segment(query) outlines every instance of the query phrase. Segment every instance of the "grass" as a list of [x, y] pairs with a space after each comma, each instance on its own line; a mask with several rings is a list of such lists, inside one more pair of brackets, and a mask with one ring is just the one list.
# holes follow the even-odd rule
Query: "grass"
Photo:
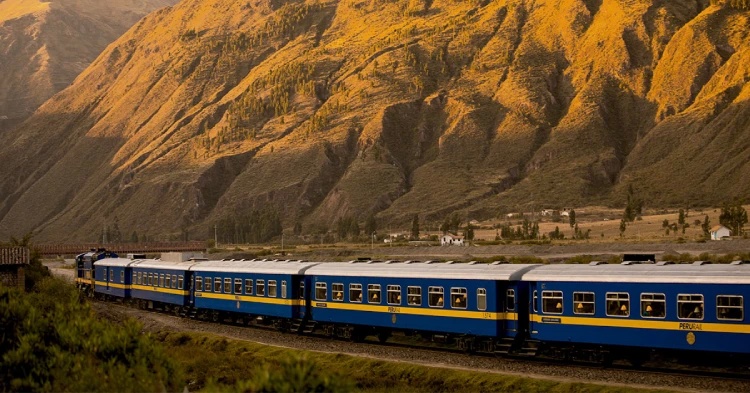
[[237, 386], [242, 386], [242, 382], [256, 378], [258, 374], [278, 371], [293, 358], [314, 364], [313, 368], [327, 380], [338, 380], [339, 386], [348, 386], [363, 392], [506, 392], [625, 392], [646, 391], [632, 388], [531, 378], [476, 371], [439, 368], [410, 363], [389, 362], [345, 355], [293, 350], [267, 346], [205, 334], [162, 331], [154, 334], [155, 339], [164, 343], [175, 360], [180, 363], [189, 379], [187, 387], [192, 391], [220, 391], [237, 390]]

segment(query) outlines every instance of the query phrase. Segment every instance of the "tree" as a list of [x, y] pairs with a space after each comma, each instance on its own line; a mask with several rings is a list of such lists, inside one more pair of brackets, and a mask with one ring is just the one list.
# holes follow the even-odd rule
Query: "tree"
[[643, 200], [635, 196], [635, 192], [631, 183], [628, 188], [627, 201], [625, 209], [623, 215], [623, 219], [628, 222], [632, 222], [638, 217], [642, 215]]
[[706, 215], [704, 220], [701, 226], [704, 235], [707, 239], [710, 235], [710, 220], [708, 215]]
[[418, 240], [419, 238], [420, 231], [419, 222], [419, 217], [416, 213], [413, 217], [412, 223], [411, 236], [412, 240]]
[[470, 241], [474, 239], [474, 228], [470, 222], [467, 226], [466, 231], [466, 239]]
[[725, 203], [722, 209], [719, 220], [721, 225], [723, 225], [729, 228], [734, 236], [741, 236], [743, 232], [743, 227], [748, 221], [748, 216], [746, 211], [739, 200], [735, 200], [732, 204]]
[[685, 211], [682, 209], [679, 210], [678, 220], [678, 224], [680, 225], [684, 225], [685, 223]]
[[377, 231], [377, 222], [373, 214], [372, 213], [367, 216], [364, 226], [365, 233], [369, 236], [370, 236]]
[[623, 218], [620, 223], [619, 229], [620, 233], [620, 237], [624, 237], [624, 233], [627, 227], [626, 220], [627, 219]]
[[575, 210], [571, 209], [569, 213], [569, 224], [571, 228], [575, 227], [576, 225], [576, 215]]

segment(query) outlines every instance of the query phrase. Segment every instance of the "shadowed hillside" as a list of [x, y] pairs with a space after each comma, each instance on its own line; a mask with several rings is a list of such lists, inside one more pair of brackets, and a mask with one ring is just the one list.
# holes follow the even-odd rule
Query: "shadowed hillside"
[[733, 197], [750, 196], [750, 182], [743, 178], [750, 170], [750, 46], [747, 41], [749, 12], [699, 1], [632, 1], [598, 0], [522, 1], [395, 0], [281, 1], [185, 0], [175, 6], [152, 13], [112, 45], [64, 91], [54, 97], [11, 135], [0, 156], [0, 233], [40, 229], [42, 238], [93, 240], [105, 224], [117, 220], [123, 231], [158, 234], [190, 229], [201, 236], [218, 221], [241, 212], [270, 208], [279, 211], [287, 228], [301, 221], [303, 228], [329, 225], [340, 217], [376, 214], [383, 221], [406, 222], [417, 212], [429, 220], [459, 209], [478, 219], [527, 205], [572, 206], [621, 203], [631, 183], [649, 204], [718, 204]]

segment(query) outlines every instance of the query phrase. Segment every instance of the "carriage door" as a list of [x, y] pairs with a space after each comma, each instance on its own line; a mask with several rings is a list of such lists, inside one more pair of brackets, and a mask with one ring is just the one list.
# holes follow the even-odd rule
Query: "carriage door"
[[509, 286], [505, 292], [504, 305], [504, 309], [506, 313], [507, 322], [506, 325], [507, 333], [511, 336], [515, 336], [517, 329], [518, 323], [517, 302], [516, 289]]

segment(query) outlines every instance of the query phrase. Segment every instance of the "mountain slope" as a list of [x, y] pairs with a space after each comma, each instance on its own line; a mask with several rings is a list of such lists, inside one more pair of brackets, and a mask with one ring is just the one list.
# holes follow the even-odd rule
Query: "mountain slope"
[[0, 75], [0, 127], [5, 123], [16, 123], [26, 118], [47, 99], [70, 84], [77, 75], [82, 71], [111, 43], [146, 14], [156, 9], [176, 3], [176, 0], [130, 0], [111, 2], [87, 0], [58, 0], [52, 1], [30, 0], [5, 0], [0, 3], [0, 67], [3, 71]]
[[271, 208], [280, 212], [287, 227], [301, 221], [306, 231], [327, 226], [340, 217], [376, 214], [384, 222], [406, 222], [414, 212], [431, 221], [457, 209], [476, 219], [533, 205], [572, 206], [595, 203], [618, 203], [631, 183], [649, 204], [714, 204], [750, 193], [750, 183], [742, 179], [748, 164], [748, 12], [688, 0], [641, 2], [563, 0], [551, 2], [520, 1], [386, 0], [297, 1], [263, 0], [242, 4], [226, 0], [188, 0], [150, 15], [111, 46], [64, 91], [53, 98], [10, 136], [11, 143], [0, 150], [0, 209], [0, 232], [19, 233], [36, 228], [44, 239], [95, 239], [102, 227], [116, 221], [123, 231], [161, 235], [189, 229], [200, 236], [216, 223], [249, 210]]

